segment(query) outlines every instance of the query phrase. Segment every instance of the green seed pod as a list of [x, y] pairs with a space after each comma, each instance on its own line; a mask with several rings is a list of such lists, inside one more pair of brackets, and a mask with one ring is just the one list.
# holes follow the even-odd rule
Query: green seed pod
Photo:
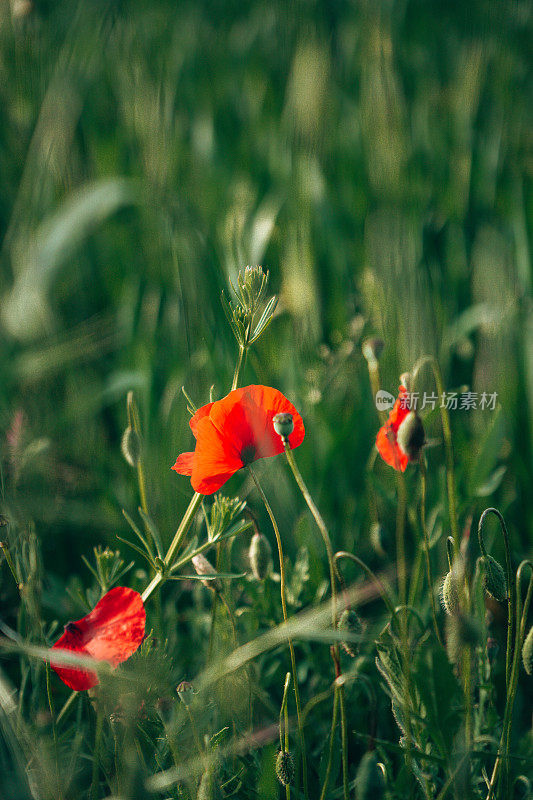
[[283, 438], [286, 438], [291, 435], [294, 429], [294, 423], [292, 414], [288, 413], [278, 413], [273, 418], [273, 425], [276, 433]]
[[522, 658], [525, 671], [529, 676], [533, 675], [533, 625], [529, 631], [523, 645], [522, 652]]
[[277, 777], [281, 784], [285, 786], [290, 785], [293, 783], [295, 772], [293, 757], [289, 751], [281, 750], [278, 754], [276, 761], [276, 766], [275, 768]]
[[252, 537], [249, 550], [249, 559], [253, 575], [257, 581], [264, 581], [270, 570], [272, 562], [272, 549], [268, 540], [264, 534], [256, 531]]
[[481, 556], [480, 562], [484, 570], [483, 585], [488, 594], [498, 601], [502, 601], [506, 600], [508, 596], [507, 583], [504, 570], [500, 563], [490, 555]]
[[180, 700], [185, 706], [189, 706], [191, 704], [194, 694], [194, 689], [192, 683], [185, 680], [181, 681], [176, 690]]
[[[346, 631], [347, 633], [359, 635], [363, 632], [363, 625], [359, 616], [353, 609], [345, 609], [340, 616], [337, 625], [338, 631]], [[348, 655], [353, 658], [356, 656], [359, 651], [359, 643], [356, 641], [350, 640], [341, 642], [343, 648]]]
[[381, 800], [385, 794], [386, 784], [383, 767], [378, 761], [375, 751], [369, 751], [362, 758], [358, 768], [355, 780], [356, 796], [357, 800]]
[[121, 446], [122, 453], [126, 461], [133, 467], [137, 467], [140, 459], [141, 451], [141, 443], [140, 438], [134, 428], [128, 426], [124, 432], [122, 439]]
[[449, 616], [460, 611], [460, 595], [456, 572], [452, 569], [447, 574], [444, 579], [441, 590], [441, 603], [445, 611]]
[[402, 451], [407, 455], [410, 461], [417, 461], [421, 450], [425, 443], [425, 434], [423, 425], [419, 416], [415, 411], [411, 411], [400, 425], [397, 434], [397, 442]]

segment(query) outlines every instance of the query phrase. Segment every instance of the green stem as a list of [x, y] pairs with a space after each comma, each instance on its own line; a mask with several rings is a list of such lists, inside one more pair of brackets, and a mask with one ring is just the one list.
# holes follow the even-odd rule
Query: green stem
[[485, 519], [489, 513], [493, 513], [498, 519], [504, 540], [505, 549], [507, 582], [509, 595], [508, 602], [508, 618], [507, 635], [506, 658], [506, 689], [509, 690], [512, 654], [512, 642], [514, 633], [513, 629], [514, 625], [514, 613], [516, 602], [516, 595], [512, 572], [510, 542], [509, 536], [505, 521], [501, 513], [495, 508], [489, 507], [483, 512], [479, 520], [478, 527], [478, 538], [481, 552], [483, 556], [487, 557], [483, 534], [483, 526]]
[[[500, 745], [492, 773], [487, 800], [491, 800], [498, 780], [502, 763], [505, 762], [505, 769], [507, 769], [513, 710], [518, 680], [520, 656], [524, 640], [527, 617], [533, 591], [533, 563], [529, 561], [523, 561], [518, 568], [516, 576], [516, 634], [512, 665], [510, 682], [507, 695]], [[523, 570], [527, 566], [531, 569], [531, 574], [525, 601], [522, 609], [520, 584]]]
[[239, 347], [239, 353], [237, 362], [234, 373], [232, 384], [231, 391], [235, 390], [238, 386], [240, 373], [242, 367], [244, 366], [246, 358], [247, 347], [240, 344]]
[[320, 796], [320, 800], [325, 800], [327, 790], [332, 766], [333, 754], [334, 750], [335, 732], [337, 724], [339, 699], [338, 688], [337, 684], [335, 682], [334, 697], [333, 712], [330, 732], [329, 743], [328, 759], [324, 781], [324, 782]]
[[204, 496], [196, 492], [192, 498], [166, 554], [164, 561], [166, 571], [157, 573], [143, 592], [142, 597], [143, 602], [146, 602], [153, 592], [166, 578], [165, 574], [172, 566], [173, 559], [194, 518], [196, 512]]
[[[282, 702], [280, 710], [279, 724], [280, 748], [282, 751], [289, 752], [290, 747], [289, 732], [289, 723], [287, 701], [287, 695], [290, 682], [291, 673], [289, 671], [286, 676]], [[286, 794], [287, 800], [290, 800], [290, 786], [286, 784]]]
[[455, 554], [458, 555], [460, 543], [457, 519], [453, 448], [451, 426], [447, 408], [443, 405], [444, 395], [444, 387], [442, 375], [438, 361], [432, 356], [425, 356], [418, 361], [413, 370], [413, 384], [418, 372], [424, 363], [430, 363], [433, 373], [438, 394], [441, 399], [440, 411], [445, 451], [447, 489], [451, 532], [453, 537]]
[[337, 561], [342, 558], [347, 558], [353, 561], [366, 573], [370, 580], [380, 588], [381, 596], [391, 616], [395, 615], [395, 609], [388, 592], [381, 581], [369, 567], [360, 558], [349, 552], [345, 551], [339, 551], [334, 555], [335, 561]]
[[101, 702], [98, 705], [96, 721], [95, 742], [93, 757], [91, 792], [90, 796], [92, 800], [98, 800], [99, 769], [100, 765], [99, 762], [103, 723], [103, 713], [101, 707]]
[[0, 547], [2, 550], [6, 559], [7, 564], [14, 579], [17, 587], [20, 592], [20, 583], [18, 579], [13, 561], [7, 543], [2, 541], [0, 543]]
[[405, 549], [405, 515], [407, 498], [406, 497], [406, 488], [404, 476], [401, 472], [397, 472], [397, 481], [398, 501], [396, 521], [396, 552], [397, 560], [398, 592], [401, 605], [407, 605], [407, 575]]
[[426, 474], [425, 455], [421, 453], [419, 465], [420, 465], [421, 501], [421, 506], [420, 510], [421, 518], [421, 524], [423, 532], [428, 586], [431, 602], [434, 630], [437, 639], [442, 648], [443, 645], [437, 621], [437, 615], [431, 566], [429, 542], [429, 538], [426, 523], [425, 506], [426, 508]]
[[[287, 437], [282, 437], [287, 460], [299, 488], [315, 520], [323, 539], [327, 554], [330, 576], [332, 600], [332, 617], [333, 627], [336, 628], [337, 620], [336, 565], [330, 536], [326, 525], [306, 485], [297, 465]], [[344, 685], [340, 684], [338, 688], [341, 714], [342, 755], [343, 771], [343, 784], [344, 800], [348, 800], [349, 793], [348, 780], [348, 737]], [[337, 643], [333, 649], [333, 656], [337, 673], [340, 673], [339, 647]]]
[[63, 706], [56, 719], [56, 723], [59, 724], [78, 696], [78, 692], [73, 691]]
[[349, 800], [349, 787], [348, 764], [348, 731], [345, 694], [343, 682], [338, 688], [339, 694], [339, 700], [341, 715], [341, 730], [342, 752], [343, 789], [344, 800]]
[[[283, 548], [279, 529], [272, 510], [267, 498], [251, 466], [247, 467], [264, 504], [272, 524], [277, 544], [280, 569], [280, 590], [283, 619], [286, 624], [288, 621], [288, 617], [286, 603], [286, 583]], [[287, 638], [290, 654], [292, 670], [300, 745], [302, 764], [304, 793], [306, 800], [309, 798], [307, 772], [307, 763], [305, 739], [301, 717], [301, 707], [295, 655], [292, 639], [289, 635]]]

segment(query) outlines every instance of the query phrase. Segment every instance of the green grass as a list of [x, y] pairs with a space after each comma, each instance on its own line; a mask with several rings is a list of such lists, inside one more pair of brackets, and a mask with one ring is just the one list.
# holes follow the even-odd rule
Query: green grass
[[[264, 264], [279, 300], [275, 318], [246, 361], [240, 382], [273, 385], [289, 397], [304, 417], [307, 436], [295, 456], [331, 534], [334, 550], [354, 553], [395, 587], [397, 494], [396, 474], [379, 460], [366, 472], [379, 423], [361, 343], [376, 334], [386, 342], [380, 365], [382, 387], [396, 395], [399, 375], [426, 354], [439, 359], [447, 391], [498, 392], [497, 410], [451, 411], [459, 530], [465, 537], [471, 524], [471, 564], [479, 554], [474, 530], [485, 507], [500, 508], [509, 528], [513, 571], [533, 550], [533, 370], [531, 250], [533, 209], [531, 62], [532, 8], [529, 2], [415, 0], [347, 2], [96, 2], [14, 2], [0, 7], [0, 511], [8, 524], [0, 528], [22, 587], [20, 592], [0, 554], [0, 798], [195, 797], [199, 770], [193, 729], [174, 689], [184, 677], [199, 685], [192, 709], [201, 741], [220, 754], [214, 776], [220, 797], [284, 797], [274, 773], [283, 685], [290, 663], [283, 632], [278, 582], [237, 578], [226, 586], [241, 645], [253, 647], [254, 737], [249, 736], [245, 662], [226, 662], [236, 648], [225, 608], [218, 606], [212, 676], [208, 663], [212, 594], [198, 582], [168, 582], [147, 606], [152, 637], [122, 669], [103, 677], [98, 701], [82, 693], [57, 725], [51, 721], [44, 663], [26, 648], [54, 643], [67, 620], [80, 618], [101, 592], [85, 563], [97, 545], [118, 550], [131, 569], [120, 581], [142, 592], [151, 576], [144, 560], [116, 537], [133, 539], [123, 509], [140, 525], [137, 476], [120, 454], [128, 390], [135, 393], [142, 425], [148, 507], [166, 549], [193, 494], [188, 480], [169, 469], [179, 453], [193, 446], [182, 384], [197, 406], [229, 392], [238, 353], [219, 298], [246, 264]], [[350, 782], [374, 734], [390, 797], [485, 798], [505, 707], [505, 606], [472, 596], [483, 639], [474, 654], [474, 756], [463, 762], [464, 682], [431, 632], [431, 606], [421, 553], [420, 471], [412, 465], [405, 474], [407, 498], [406, 556], [412, 600], [423, 626], [410, 619], [412, 682], [409, 708], [385, 661], [399, 656], [384, 632], [388, 611], [362, 571], [344, 560], [340, 567], [365, 625], [358, 658], [341, 657], [346, 682]], [[305, 615], [295, 642], [303, 706], [312, 702], [306, 728], [311, 798], [320, 797], [333, 709], [326, 555], [322, 540], [282, 456], [257, 463], [257, 470], [281, 529], [287, 560], [289, 615]], [[438, 411], [423, 414], [428, 439], [426, 515], [435, 593], [447, 567], [445, 540], [451, 532], [441, 423]], [[514, 710], [508, 795], [501, 785], [499, 799], [526, 797], [532, 763], [531, 678], [521, 671]], [[222, 491], [244, 499], [274, 547], [271, 523], [251, 481], [239, 472]], [[223, 572], [246, 572], [249, 532], [236, 538]], [[328, 798], [342, 797], [340, 726], [334, 744]], [[503, 564], [506, 553], [495, 520], [486, 524], [487, 550]], [[70, 694], [53, 672], [49, 684], [56, 716]], [[400, 744], [399, 720], [426, 754], [417, 761]], [[489, 672], [484, 645], [487, 634], [499, 642], [500, 652]], [[291, 746], [299, 752], [292, 688], [289, 694]], [[385, 549], [376, 551], [370, 533], [379, 518]], [[420, 390], [434, 390], [431, 370], [421, 369]], [[200, 517], [189, 535], [207, 536]], [[439, 608], [439, 630], [451, 637]]]

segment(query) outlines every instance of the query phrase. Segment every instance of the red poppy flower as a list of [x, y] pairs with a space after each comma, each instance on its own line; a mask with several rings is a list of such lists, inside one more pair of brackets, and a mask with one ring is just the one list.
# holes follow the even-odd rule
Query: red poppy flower
[[289, 413], [293, 417], [294, 429], [288, 438], [292, 448], [299, 446], [303, 440], [305, 433], [301, 416], [283, 394], [274, 388], [258, 385], [251, 385], [231, 392], [221, 400], [205, 405], [197, 411], [190, 421], [190, 427], [197, 441], [195, 451], [181, 454], [172, 468], [180, 474], [191, 476], [191, 483], [196, 492], [207, 495], [216, 492], [236, 471], [260, 458], [273, 456], [284, 452], [283, 439], [274, 431], [272, 419], [277, 413]]
[[400, 385], [399, 390], [399, 395], [390, 413], [387, 422], [379, 429], [376, 439], [376, 445], [379, 452], [386, 463], [398, 470], [404, 472], [409, 461], [409, 456], [402, 450], [397, 441], [399, 428], [410, 412], [409, 403], [409, 396], [405, 386]]
[[[90, 613], [78, 621], [68, 623], [63, 634], [51, 649], [67, 651], [105, 661], [115, 667], [130, 657], [137, 649], [144, 638], [146, 615], [140, 593], [125, 587], [115, 587], [106, 593]], [[56, 664], [51, 660], [51, 665], [64, 683], [72, 689], [79, 691], [91, 688], [98, 683], [98, 676], [94, 671]]]

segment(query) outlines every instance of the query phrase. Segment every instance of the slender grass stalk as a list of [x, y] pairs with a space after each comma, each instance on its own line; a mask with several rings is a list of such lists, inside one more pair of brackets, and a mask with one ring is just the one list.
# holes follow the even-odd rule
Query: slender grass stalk
[[426, 504], [426, 469], [424, 452], [420, 456], [420, 464], [421, 506], [420, 504], [421, 523], [424, 539], [424, 548], [426, 564], [428, 587], [431, 603], [434, 630], [438, 642], [442, 647], [443, 644], [438, 625], [435, 599], [433, 587], [428, 531], [427, 531], [425, 510]]
[[339, 695], [336, 683], [335, 685], [334, 694], [333, 710], [330, 733], [329, 740], [328, 758], [325, 776], [320, 796], [320, 800], [325, 800], [329, 782], [332, 766], [333, 754], [334, 750], [335, 732], [337, 724], [339, 700]]
[[387, 590], [381, 581], [369, 567], [358, 556], [346, 551], [338, 551], [334, 557], [336, 562], [342, 558], [346, 558], [351, 560], [363, 569], [371, 581], [375, 583], [380, 588], [381, 596], [392, 618], [395, 613], [395, 608]]
[[[251, 466], [249, 464], [248, 469], [267, 511], [272, 524], [277, 544], [280, 569], [280, 588], [282, 611], [284, 622], [288, 622], [288, 617], [286, 603], [286, 583], [283, 548], [279, 529], [272, 510], [267, 498]], [[309, 799], [307, 768], [307, 761], [305, 740], [305, 736], [302, 723], [301, 706], [297, 674], [295, 653], [293, 643], [291, 637], [287, 637], [291, 661], [297, 717], [302, 764], [304, 794], [307, 800]]]
[[101, 703], [98, 703], [96, 718], [95, 743], [93, 754], [92, 779], [90, 794], [91, 800], [98, 800], [99, 793], [98, 788], [99, 783], [100, 761], [100, 752], [103, 728], [103, 711]]
[[[329, 568], [332, 599], [332, 617], [333, 627], [336, 628], [337, 622], [337, 601], [336, 578], [336, 567], [331, 540], [327, 527], [308, 489], [296, 463], [288, 438], [282, 437], [287, 461], [299, 488], [315, 520], [323, 539], [327, 554]], [[342, 741], [343, 783], [344, 799], [348, 800], [349, 791], [348, 784], [348, 741], [344, 686], [342, 682], [338, 687], [339, 698], [341, 713]], [[337, 673], [340, 673], [339, 648], [337, 643], [333, 648], [333, 656]]]

